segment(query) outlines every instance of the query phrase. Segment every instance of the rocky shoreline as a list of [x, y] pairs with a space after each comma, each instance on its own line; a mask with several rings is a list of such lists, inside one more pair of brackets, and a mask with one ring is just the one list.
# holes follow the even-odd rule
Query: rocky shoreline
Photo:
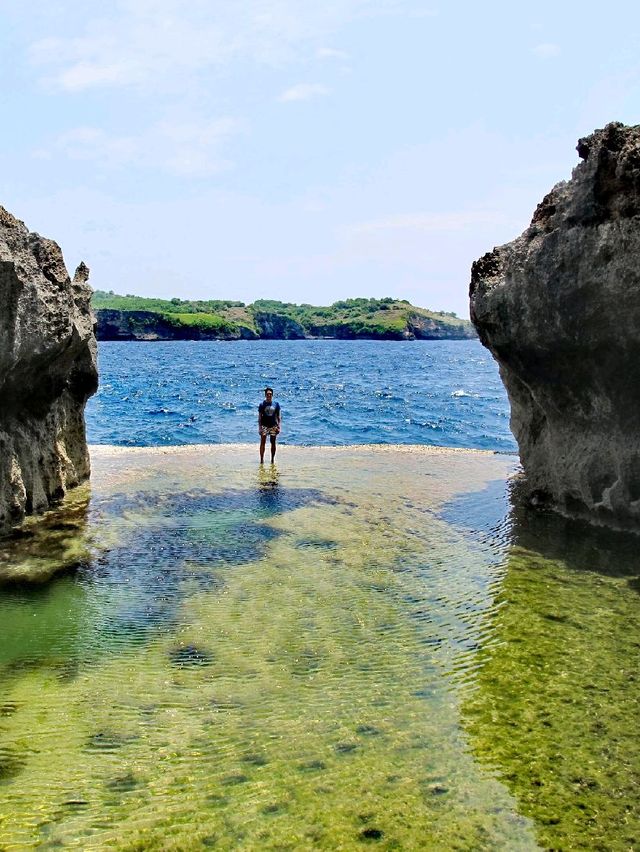
[[363, 339], [380, 340], [465, 340], [477, 337], [470, 323], [455, 325], [439, 324], [417, 315], [408, 319], [403, 328], [393, 328], [374, 330], [356, 329], [348, 324], [336, 322], [327, 327], [327, 333], [319, 333], [318, 328], [310, 332], [294, 319], [274, 312], [256, 311], [253, 316], [254, 328], [237, 323], [233, 328], [208, 329], [180, 323], [169, 314], [140, 310], [120, 310], [101, 308], [95, 310], [97, 323], [96, 334], [98, 341], [161, 341], [184, 340], [221, 340], [225, 341], [248, 340], [336, 339], [351, 340]]

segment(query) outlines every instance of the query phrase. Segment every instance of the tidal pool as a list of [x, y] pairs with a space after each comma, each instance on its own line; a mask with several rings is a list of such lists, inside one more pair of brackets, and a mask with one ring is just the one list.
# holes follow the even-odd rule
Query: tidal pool
[[513, 495], [514, 457], [430, 448], [282, 448], [277, 466], [258, 468], [255, 447], [233, 446], [148, 449], [93, 448], [93, 482], [71, 494], [60, 507], [0, 544], [0, 849], [60, 848], [137, 850], [246, 849], [629, 849], [640, 843], [637, 789], [640, 775], [638, 662], [640, 609], [637, 540], [522, 511]]

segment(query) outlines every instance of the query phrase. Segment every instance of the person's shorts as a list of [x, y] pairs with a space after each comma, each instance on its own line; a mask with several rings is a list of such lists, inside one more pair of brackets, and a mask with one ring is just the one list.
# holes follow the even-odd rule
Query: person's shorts
[[273, 426], [274, 427], [262, 426], [260, 428], [260, 435], [265, 437], [270, 436], [275, 437], [278, 433], [277, 427]]

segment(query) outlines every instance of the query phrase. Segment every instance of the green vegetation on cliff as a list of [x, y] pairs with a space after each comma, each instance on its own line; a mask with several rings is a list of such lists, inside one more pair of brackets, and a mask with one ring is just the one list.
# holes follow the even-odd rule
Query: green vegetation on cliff
[[[197, 336], [234, 338], [245, 337], [312, 337], [388, 339], [460, 339], [474, 337], [475, 333], [470, 323], [452, 313], [432, 311], [411, 305], [407, 300], [355, 298], [340, 301], [325, 307], [260, 299], [249, 305], [234, 300], [185, 300], [176, 298], [167, 300], [129, 295], [124, 296], [97, 290], [93, 297], [93, 306], [98, 316], [98, 339], [135, 338], [136, 317], [138, 324], [143, 311], [146, 337], [163, 338], [167, 336], [188, 336], [191, 328]], [[149, 332], [153, 321], [153, 314], [158, 315], [158, 327], [155, 334]]]

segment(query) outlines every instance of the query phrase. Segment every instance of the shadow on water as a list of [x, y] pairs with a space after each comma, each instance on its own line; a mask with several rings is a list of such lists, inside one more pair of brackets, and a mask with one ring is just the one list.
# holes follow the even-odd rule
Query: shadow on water
[[613, 577], [628, 578], [630, 587], [640, 592], [640, 535], [626, 531], [620, 531], [590, 524], [583, 520], [568, 518], [549, 510], [535, 509], [528, 505], [522, 494], [523, 487], [521, 478], [515, 478], [507, 483], [500, 479], [491, 483], [482, 491], [463, 495], [446, 505], [440, 515], [442, 519], [466, 531], [476, 542], [488, 545], [497, 552], [502, 552], [507, 548], [519, 548], [551, 560], [560, 561], [568, 568], [579, 571], [589, 571]]
[[546, 848], [634, 849], [640, 841], [640, 820], [636, 805], [640, 779], [640, 749], [637, 736], [640, 701], [638, 655], [640, 651], [639, 538], [630, 533], [612, 531], [524, 506], [518, 481], [493, 484], [482, 492], [462, 497], [446, 506], [442, 516], [465, 532], [501, 572], [475, 682], [463, 700], [463, 722], [476, 758], [498, 773], [517, 798], [522, 813], [536, 822], [538, 841]]
[[[0, 589], [0, 617], [8, 637], [0, 649], [0, 672], [14, 674], [39, 664], [67, 670], [70, 658], [80, 664], [146, 640], [151, 633], [173, 627], [184, 599], [196, 593], [223, 588], [228, 569], [260, 559], [270, 541], [282, 533], [270, 524], [271, 519], [312, 503], [328, 502], [319, 490], [281, 487], [275, 466], [261, 472], [254, 488], [225, 490], [214, 494], [202, 488], [175, 492], [133, 492], [89, 499], [87, 495], [80, 504], [61, 508], [32, 524], [31, 529], [2, 542], [1, 560], [14, 566], [24, 565], [24, 574], [39, 582], [34, 586], [19, 581]], [[40, 582], [54, 573], [58, 575], [47, 583]]]
[[0, 539], [0, 589], [26, 587], [48, 582], [53, 576], [65, 573], [73, 573], [90, 560], [91, 556], [86, 535], [89, 516], [90, 494], [89, 486], [85, 485], [76, 489], [62, 502], [42, 516], [29, 518], [24, 525]]
[[267, 517], [282, 511], [283, 501], [283, 494], [279, 480], [279, 472], [275, 464], [268, 466], [261, 466], [259, 470], [257, 484], [257, 494], [260, 510]]

